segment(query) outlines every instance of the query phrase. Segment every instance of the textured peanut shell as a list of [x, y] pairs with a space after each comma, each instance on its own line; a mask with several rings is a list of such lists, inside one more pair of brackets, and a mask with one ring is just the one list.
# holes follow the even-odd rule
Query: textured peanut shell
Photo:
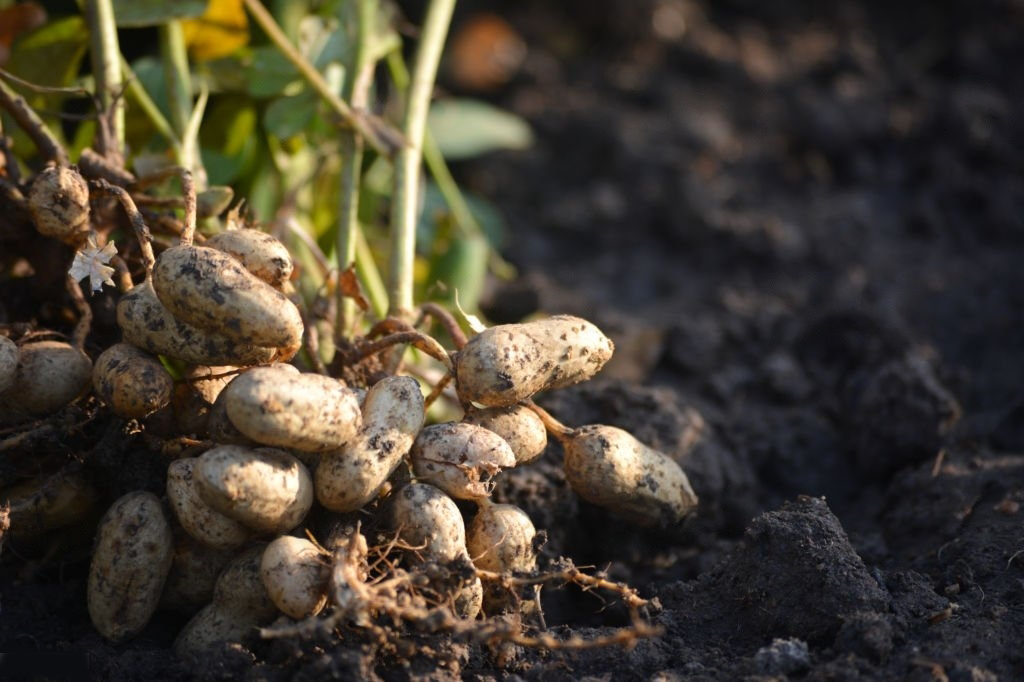
[[160, 608], [189, 615], [194, 614], [212, 600], [216, 580], [227, 563], [233, 558], [234, 551], [226, 549], [216, 549], [203, 544], [181, 529], [174, 531], [174, 551], [172, 565], [163, 589], [160, 601]]
[[10, 526], [8, 531], [12, 537], [29, 540], [37, 538], [48, 531], [68, 527], [94, 518], [97, 499], [97, 493], [91, 482], [80, 474], [61, 471], [43, 479], [32, 479], [16, 486], [0, 491], [0, 499], [10, 504]]
[[267, 363], [276, 359], [287, 360], [275, 348], [259, 346], [247, 340], [237, 341], [220, 334], [198, 328], [175, 317], [157, 298], [151, 282], [147, 279], [134, 287], [121, 297], [117, 306], [117, 321], [126, 342], [155, 354], [168, 356], [194, 365], [250, 365]]
[[229, 255], [215, 249], [199, 246], [177, 246], [164, 251], [157, 258], [152, 277], [154, 291], [159, 299], [175, 317], [198, 328], [214, 332], [236, 341], [280, 349], [284, 356], [291, 357], [300, 346], [304, 327], [298, 308], [282, 293], [250, 273], [242, 264]]
[[19, 354], [17, 345], [6, 336], [0, 336], [0, 395], [13, 385], [16, 376]]
[[213, 601], [198, 612], [183, 628], [176, 638], [172, 648], [176, 655], [185, 657], [199, 655], [209, 647], [223, 641], [238, 641], [255, 632], [255, 628], [268, 623], [275, 617], [277, 610], [262, 584], [259, 568], [264, 546], [260, 545], [245, 551], [242, 555], [231, 561], [220, 575], [215, 585]]
[[519, 571], [530, 571], [536, 567], [536, 553], [534, 549], [536, 530], [528, 515], [516, 506], [505, 504], [483, 504], [467, 528], [467, 548], [475, 566], [479, 569], [496, 572]]
[[299, 525], [312, 505], [314, 496], [313, 482], [307, 469], [297, 458], [285, 452], [269, 448], [252, 449], [234, 445], [222, 445], [207, 451], [198, 458], [195, 473], [201, 498], [214, 509], [256, 531], [270, 533], [284, 533]]
[[465, 423], [450, 422], [426, 426], [416, 438], [410, 453], [410, 457], [416, 477], [423, 482], [432, 484], [457, 499], [478, 500], [488, 497], [495, 486], [494, 478], [502, 469], [514, 466], [516, 462], [515, 456], [507, 442], [495, 433], [481, 426]]
[[173, 461], [168, 467], [166, 488], [169, 501], [173, 511], [184, 531], [198, 542], [215, 549], [233, 549], [241, 547], [253, 536], [253, 531], [243, 524], [217, 511], [202, 499], [195, 471], [198, 458], [183, 458]]
[[297, 374], [280, 366], [254, 368], [236, 377], [224, 391], [223, 397], [226, 413], [232, 424], [245, 436], [259, 443], [311, 452], [323, 452], [339, 448], [354, 437], [361, 423], [358, 397], [342, 381], [322, 375], [310, 373]]
[[28, 418], [50, 414], [70, 403], [87, 389], [91, 380], [92, 362], [83, 351], [63, 342], [55, 341], [39, 341], [23, 345], [18, 349], [19, 355], [13, 383], [0, 397], [0, 424], [17, 422]]
[[614, 349], [613, 343], [596, 326], [581, 318], [562, 315], [530, 322], [491, 327], [474, 337], [456, 356], [457, 387], [460, 400], [488, 406], [510, 406], [525, 400], [540, 391], [568, 386], [592, 378], [612, 356]]
[[671, 458], [645, 445], [624, 430], [605, 425], [590, 425], [574, 430], [564, 442], [564, 470], [571, 486], [582, 498], [641, 526], [666, 525], [677, 523], [696, 507], [698, 500], [682, 468]]
[[156, 357], [130, 344], [118, 343], [106, 349], [97, 359], [93, 367], [92, 378], [94, 390], [110, 407], [115, 414], [127, 418], [142, 418], [169, 404], [174, 390], [173, 378]]
[[324, 454], [317, 466], [315, 480], [317, 497], [321, 504], [334, 511], [344, 512], [358, 510], [377, 496], [381, 488], [408, 452], [424, 421], [424, 401], [418, 382], [410, 377], [393, 376], [381, 380], [367, 391], [362, 413], [362, 425], [354, 440], [338, 451]]
[[517, 466], [534, 460], [542, 454], [547, 444], [547, 432], [543, 423], [534, 411], [523, 405], [512, 405], [514, 406], [471, 409], [464, 417], [462, 422], [481, 426], [497, 434], [508, 443], [514, 453]]
[[93, 624], [103, 637], [113, 642], [120, 642], [137, 634], [145, 627], [156, 608], [172, 562], [173, 544], [171, 529], [158, 498], [150, 492], [136, 491], [117, 499], [100, 522], [91, 562], [87, 588], [88, 610]]
[[289, 278], [293, 270], [292, 258], [286, 246], [275, 237], [259, 230], [250, 228], [242, 228], [221, 232], [207, 239], [204, 246], [224, 252], [235, 258], [251, 273], [261, 280], [279, 289]]
[[454, 501], [445, 493], [432, 485], [421, 483], [413, 483], [404, 487], [394, 496], [392, 510], [393, 522], [404, 542], [413, 547], [425, 558], [448, 561], [467, 555], [465, 526], [462, 515]]
[[280, 611], [292, 618], [299, 619], [318, 614], [327, 603], [327, 588], [330, 571], [329, 557], [324, 557], [313, 543], [303, 538], [282, 536], [269, 543], [263, 553], [260, 566], [262, 582], [272, 600]]
[[79, 246], [86, 242], [89, 231], [89, 194], [87, 182], [75, 169], [63, 166], [45, 168], [36, 177], [29, 191], [28, 202], [29, 211], [36, 228], [41, 234], [59, 239], [73, 246]]

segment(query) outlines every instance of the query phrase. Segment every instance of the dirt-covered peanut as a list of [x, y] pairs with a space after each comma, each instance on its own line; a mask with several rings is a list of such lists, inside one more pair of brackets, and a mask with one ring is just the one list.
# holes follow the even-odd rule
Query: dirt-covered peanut
[[457, 390], [461, 401], [493, 407], [515, 405], [540, 391], [568, 386], [592, 378], [613, 355], [614, 345], [596, 326], [582, 318], [561, 315], [529, 322], [491, 327], [472, 338], [456, 357]]
[[173, 393], [174, 381], [166, 369], [156, 357], [130, 344], [118, 343], [109, 347], [97, 358], [93, 368], [92, 378], [94, 390], [110, 407], [115, 414], [127, 418], [142, 418], [169, 404]]
[[238, 641], [256, 633], [256, 628], [269, 623], [277, 615], [277, 609], [263, 585], [260, 573], [260, 562], [264, 548], [262, 544], [247, 550], [230, 562], [217, 579], [212, 602], [199, 611], [180, 631], [172, 647], [177, 656], [192, 657], [200, 654], [209, 647], [223, 641]]
[[265, 364], [277, 359], [284, 359], [276, 348], [259, 346], [247, 340], [237, 341], [221, 334], [198, 328], [175, 317], [157, 298], [151, 282], [147, 279], [134, 287], [122, 296], [117, 305], [117, 321], [126, 342], [155, 354], [167, 356], [195, 365], [248, 365]]
[[465, 522], [453, 499], [437, 487], [423, 483], [413, 483], [404, 487], [393, 496], [392, 515], [394, 525], [399, 531], [401, 539], [425, 558], [448, 561], [467, 555]]
[[517, 466], [532, 461], [541, 455], [547, 446], [547, 431], [542, 421], [534, 411], [523, 405], [515, 405], [507, 407], [473, 408], [468, 411], [462, 421], [484, 427], [502, 437], [510, 446], [515, 456]]
[[195, 471], [198, 458], [183, 458], [174, 461], [168, 466], [166, 489], [171, 508], [183, 529], [187, 534], [206, 546], [217, 549], [233, 549], [243, 546], [253, 535], [253, 531], [243, 524], [217, 511], [202, 499]]
[[205, 545], [181, 529], [175, 529], [173, 561], [159, 603], [161, 609], [192, 615], [212, 600], [216, 579], [235, 553], [232, 549], [218, 549]]
[[312, 505], [314, 497], [313, 482], [305, 465], [289, 453], [270, 448], [249, 448], [233, 445], [222, 445], [207, 451], [198, 458], [195, 473], [201, 498], [216, 510], [256, 531], [268, 533], [284, 533], [299, 525]]
[[0, 336], [0, 395], [13, 385], [16, 375], [19, 355], [17, 345], [6, 336]]
[[291, 358], [300, 346], [304, 327], [299, 309], [282, 293], [246, 270], [242, 264], [230, 255], [212, 248], [197, 246], [177, 246], [166, 250], [157, 257], [152, 276], [153, 286], [158, 298], [178, 319], [202, 329], [215, 332], [240, 342], [281, 349], [282, 355]]
[[647, 446], [622, 429], [603, 425], [588, 425], [571, 431], [563, 441], [565, 474], [573, 490], [583, 498], [641, 526], [666, 525], [677, 523], [696, 507], [698, 500], [683, 469], [670, 457]]
[[424, 421], [424, 400], [418, 382], [411, 377], [393, 376], [380, 380], [367, 392], [362, 411], [362, 426], [352, 441], [340, 450], [322, 455], [316, 470], [315, 480], [317, 497], [321, 504], [334, 511], [346, 512], [358, 510], [374, 498], [408, 452]]
[[49, 531], [72, 526], [82, 522], [96, 521], [97, 492], [91, 482], [81, 474], [61, 471], [43, 479], [32, 479], [0, 492], [0, 503], [9, 502], [10, 537], [32, 541]]
[[534, 545], [536, 534], [536, 530], [529, 516], [516, 506], [505, 504], [482, 504], [467, 529], [467, 548], [475, 566], [480, 569], [494, 572], [529, 571], [536, 567], [536, 553]]
[[330, 573], [330, 561], [310, 540], [291, 536], [281, 536], [268, 544], [261, 559], [261, 577], [265, 588], [279, 610], [290, 617], [299, 619], [318, 614], [326, 604], [328, 581]]
[[63, 342], [55, 341], [38, 341], [20, 345], [14, 380], [10, 387], [0, 395], [0, 424], [18, 422], [29, 418], [47, 415], [67, 405], [87, 389], [91, 380], [92, 362], [82, 350]]
[[425, 427], [416, 438], [410, 453], [410, 457], [415, 475], [420, 481], [434, 485], [453, 497], [461, 499], [478, 500], [489, 496], [495, 485], [494, 477], [503, 469], [516, 465], [515, 456], [509, 444], [497, 434], [481, 426], [465, 423], [449, 422]]
[[243, 435], [259, 443], [311, 452], [323, 452], [336, 449], [353, 439], [359, 428], [361, 420], [357, 395], [340, 380], [314, 373], [295, 373], [280, 366], [254, 368], [241, 374], [233, 380], [223, 392], [224, 407], [231, 422]]
[[36, 228], [41, 234], [59, 239], [64, 242], [76, 247], [85, 243], [89, 233], [89, 194], [87, 182], [74, 168], [57, 166], [44, 169], [36, 177], [29, 191], [28, 202], [29, 211]]
[[137, 634], [145, 627], [156, 608], [173, 559], [173, 541], [171, 529], [159, 499], [151, 492], [137, 491], [125, 495], [114, 502], [100, 522], [94, 547], [87, 584], [87, 605], [92, 622], [101, 635], [110, 641], [120, 642]]
[[274, 236], [256, 229], [248, 228], [241, 228], [221, 232], [207, 239], [204, 245], [229, 254], [241, 263], [247, 270], [260, 279], [276, 288], [280, 288], [290, 277], [293, 270], [293, 260], [286, 246]]

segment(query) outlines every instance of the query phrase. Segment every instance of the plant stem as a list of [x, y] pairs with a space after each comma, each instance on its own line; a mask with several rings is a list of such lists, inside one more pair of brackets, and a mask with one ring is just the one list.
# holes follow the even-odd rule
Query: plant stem
[[110, 128], [106, 131], [111, 139], [105, 139], [106, 135], [99, 135], [98, 151], [105, 156], [115, 155], [119, 158], [123, 155], [125, 138], [125, 110], [122, 75], [120, 63], [121, 58], [112, 0], [88, 0], [86, 4], [87, 10], [87, 20], [89, 25], [92, 68], [95, 80], [95, 90], [101, 109], [101, 116], [106, 117]]
[[18, 125], [29, 137], [46, 159], [61, 166], [68, 166], [70, 161], [66, 151], [45, 123], [20, 95], [9, 86], [4, 80], [0, 77], [0, 109], [7, 111]]
[[357, 232], [356, 255], [355, 259], [357, 275], [365, 290], [365, 294], [370, 302], [371, 308], [378, 318], [382, 318], [386, 315], [388, 302], [387, 297], [387, 291], [382, 277], [376, 265], [372, 250], [366, 238], [364, 230], [360, 229]]
[[197, 157], [196, 140], [188, 137], [193, 110], [191, 75], [181, 21], [173, 20], [161, 24], [158, 29], [159, 41], [169, 106], [170, 123], [180, 144], [176, 149], [177, 155], [176, 163], [193, 171], [197, 170]]
[[395, 185], [391, 218], [391, 236], [392, 246], [389, 277], [389, 315], [408, 317], [412, 315], [413, 303], [413, 269], [415, 254], [415, 235], [422, 150], [427, 114], [440, 58], [456, 0], [431, 0], [428, 6], [417, 50], [415, 65], [407, 95], [402, 130], [406, 143], [397, 153], [395, 161]]
[[143, 112], [153, 125], [157, 133], [161, 135], [171, 146], [176, 158], [181, 158], [181, 143], [174, 128], [141, 84], [128, 63], [122, 56], [121, 61], [122, 71], [127, 76], [126, 81], [127, 91], [130, 92]]
[[345, 123], [357, 131], [382, 155], [389, 156], [393, 153], [395, 135], [381, 122], [373, 121], [363, 112], [357, 112], [337, 95], [319, 72], [291, 43], [265, 7], [257, 0], [242, 0], [256, 22], [286, 58], [317, 93]]
[[[359, 229], [358, 212], [360, 188], [360, 176], [365, 140], [355, 131], [343, 131], [341, 138], [342, 167], [341, 167], [336, 251], [339, 271], [343, 271], [355, 261]], [[368, 43], [376, 16], [377, 0], [356, 0], [356, 15], [355, 48], [352, 61], [348, 66], [343, 94], [355, 111], [365, 110], [369, 98], [373, 65], [368, 59]], [[345, 295], [340, 285], [336, 291], [336, 309], [335, 338], [351, 337], [355, 310], [354, 301]]]

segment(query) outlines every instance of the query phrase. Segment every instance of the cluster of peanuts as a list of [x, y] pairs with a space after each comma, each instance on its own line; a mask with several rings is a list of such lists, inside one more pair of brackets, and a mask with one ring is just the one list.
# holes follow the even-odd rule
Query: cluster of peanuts
[[[614, 345], [593, 323], [565, 315], [486, 329], [444, 357], [465, 415], [461, 421], [427, 424], [426, 403], [419, 379], [393, 374], [364, 389], [320, 373], [301, 372], [289, 362], [301, 346], [304, 319], [286, 291], [293, 264], [285, 245], [261, 231], [245, 228], [226, 231], [194, 246], [189, 239], [158, 254], [144, 280], [121, 296], [116, 313], [124, 341], [105, 350], [90, 368], [95, 394], [117, 415], [146, 422], [161, 419], [204, 443], [168, 464], [165, 499], [142, 490], [118, 498], [99, 522], [88, 579], [88, 609], [96, 629], [111, 642], [138, 635], [159, 607], [193, 615], [174, 642], [177, 654], [194, 655], [213, 643], [240, 638], [282, 616], [298, 620], [317, 615], [332, 601], [335, 608], [367, 577], [368, 542], [356, 525], [342, 540], [317, 542], [309, 531], [310, 515], [376, 514], [386, 518], [402, 561], [410, 568], [457, 562], [473, 568], [446, 596], [457, 618], [470, 619], [511, 608], [507, 596], [484, 588], [479, 575], [528, 573], [537, 569], [537, 530], [524, 510], [490, 501], [499, 472], [535, 461], [547, 447], [549, 433], [561, 443], [567, 480], [579, 496], [640, 525], [677, 524], [698, 503], [685, 474], [675, 460], [642, 444], [624, 430], [602, 425], [567, 428], [531, 402], [534, 394], [591, 379], [611, 357]], [[186, 381], [175, 381], [158, 355], [186, 366]], [[456, 499], [475, 507], [468, 524]], [[0, 336], [0, 369], [11, 351]], [[0, 399], [6, 378], [0, 370]], [[339, 562], [355, 570], [337, 571]]]

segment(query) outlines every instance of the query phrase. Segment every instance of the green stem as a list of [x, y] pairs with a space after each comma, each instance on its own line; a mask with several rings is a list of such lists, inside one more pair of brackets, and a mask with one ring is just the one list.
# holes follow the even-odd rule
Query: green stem
[[87, 18], [90, 29], [90, 40], [92, 67], [96, 85], [95, 87], [103, 115], [109, 115], [110, 130], [108, 131], [112, 139], [106, 140], [100, 137], [99, 152], [104, 155], [116, 154], [119, 158], [123, 154], [125, 139], [125, 114], [122, 74], [120, 66], [121, 58], [112, 0], [87, 0]]
[[364, 230], [360, 229], [356, 235], [356, 255], [355, 259], [357, 275], [364, 288], [367, 297], [370, 302], [371, 308], [377, 318], [382, 318], [386, 315], [388, 303], [387, 290], [383, 279], [377, 267], [371, 247], [366, 239]]
[[[339, 270], [343, 271], [355, 261], [359, 231], [358, 214], [360, 187], [360, 176], [364, 147], [363, 137], [354, 131], [344, 131], [341, 136], [342, 165], [341, 169], [336, 250]], [[376, 15], [377, 0], [356, 0], [356, 14], [355, 49], [352, 61], [349, 65], [343, 94], [354, 110], [364, 110], [367, 105], [372, 82], [373, 64], [369, 62], [367, 44], [372, 32]], [[337, 289], [335, 336], [339, 338], [351, 336], [352, 332], [351, 326], [355, 316], [354, 300], [345, 296], [340, 285]]]
[[[457, 226], [468, 235], [483, 235], [483, 231], [458, 185], [451, 173], [441, 151], [428, 128], [424, 131], [423, 144], [423, 160], [448, 207]], [[408, 87], [410, 77], [403, 57], [398, 50], [388, 54], [387, 62], [390, 74], [398, 89], [403, 90]], [[508, 263], [493, 249], [489, 249], [489, 259], [492, 269], [496, 272], [511, 277], [515, 267]]]
[[127, 88], [143, 112], [153, 125], [157, 133], [161, 135], [171, 145], [176, 159], [181, 157], [181, 143], [175, 130], [145, 89], [141, 84], [126, 60], [122, 57], [121, 62], [122, 70], [127, 75], [126, 84]]
[[158, 29], [161, 60], [163, 65], [169, 108], [170, 123], [180, 143], [177, 164], [195, 171], [196, 151], [195, 139], [189, 140], [186, 135], [193, 109], [191, 76], [181, 21], [172, 20], [161, 24]]
[[256, 22], [269, 38], [306, 81], [343, 121], [364, 137], [374, 149], [383, 155], [390, 156], [393, 152], [393, 135], [383, 123], [374, 121], [363, 112], [357, 112], [337, 95], [319, 72], [291, 43], [265, 7], [257, 0], [242, 0]]
[[438, 65], [456, 0], [430, 0], [425, 18], [416, 55], [416, 62], [407, 96], [402, 130], [406, 143], [397, 153], [395, 161], [395, 185], [391, 218], [391, 237], [392, 247], [389, 277], [389, 315], [404, 317], [411, 316], [413, 307], [413, 270], [415, 254], [415, 241], [416, 215], [424, 132]]

